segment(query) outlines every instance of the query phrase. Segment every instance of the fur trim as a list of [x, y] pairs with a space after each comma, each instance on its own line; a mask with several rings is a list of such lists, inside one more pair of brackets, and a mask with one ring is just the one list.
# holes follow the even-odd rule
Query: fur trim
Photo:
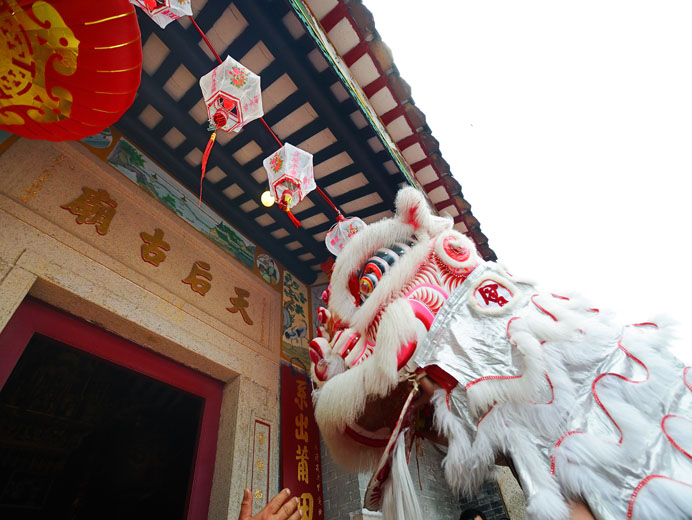
[[540, 343], [536, 338], [524, 332], [520, 332], [511, 335], [524, 361], [525, 369], [519, 378], [511, 379], [492, 379], [479, 382], [468, 389], [469, 406], [475, 414], [481, 414], [495, 403], [537, 401], [541, 390], [547, 384], [545, 377], [545, 365]]
[[418, 190], [412, 187], [407, 187], [402, 189], [396, 194], [395, 204], [397, 217], [401, 222], [412, 226], [415, 230], [422, 229], [426, 230], [430, 228], [432, 217], [424, 197]]
[[[397, 242], [404, 242], [414, 235], [418, 243], [413, 249], [420, 246], [420, 242], [428, 242], [431, 236], [435, 236], [453, 227], [453, 220], [432, 216], [424, 197], [416, 188], [408, 187], [399, 191], [395, 202], [396, 214], [393, 218], [380, 221], [367, 227], [367, 232], [357, 233], [344, 248], [335, 265], [331, 280], [332, 288], [329, 306], [331, 311], [350, 324], [357, 310], [359, 315], [364, 315], [363, 309], [356, 306], [348, 286], [351, 276], [358, 273], [365, 261], [377, 250]], [[403, 262], [412, 252], [408, 252], [402, 259]], [[391, 278], [391, 271], [384, 279]], [[369, 306], [371, 313], [373, 306]]]
[[397, 261], [389, 271], [380, 281], [370, 296], [351, 317], [351, 326], [357, 330], [365, 331], [379, 311], [386, 306], [389, 301], [400, 294], [403, 288], [408, 285], [415, 276], [418, 268], [429, 256], [434, 242], [428, 237], [422, 239]]
[[352, 275], [357, 275], [363, 264], [377, 249], [396, 242], [402, 242], [410, 238], [413, 234], [414, 230], [412, 226], [401, 225], [397, 220], [388, 219], [369, 225], [366, 232], [357, 233], [343, 249], [336, 263], [332, 274], [331, 283], [332, 288], [329, 303], [330, 312], [349, 323], [354, 313], [358, 309], [349, 289], [349, 280]]
[[445, 478], [451, 489], [458, 493], [463, 483], [464, 473], [462, 468], [463, 462], [468, 456], [471, 447], [469, 436], [461, 420], [447, 408], [447, 395], [445, 389], [437, 389], [430, 400], [434, 410], [434, 427], [440, 435], [444, 436], [448, 441], [448, 451], [442, 463]]
[[337, 377], [326, 382], [320, 389], [316, 399], [315, 416], [321, 431], [329, 433], [335, 430], [343, 431], [346, 425], [356, 421], [362, 414], [369, 396], [384, 397], [395, 387], [398, 381], [397, 364], [397, 354], [400, 347], [416, 338], [415, 317], [409, 303], [404, 299], [399, 299], [390, 304], [383, 313], [376, 340], [377, 346], [367, 363], [360, 364], [344, 372]]
[[[488, 273], [469, 291], [467, 297], [470, 308], [475, 312], [482, 315], [499, 316], [507, 314], [521, 302], [523, 301], [523, 294], [516, 285], [507, 279], [498, 275]], [[510, 292], [512, 296], [507, 303], [500, 307], [484, 307], [477, 299], [476, 293], [479, 288], [488, 281], [495, 282], [502, 286]]]
[[692, 499], [692, 484], [680, 482], [657, 475], [651, 475], [642, 481], [636, 493], [632, 497], [628, 505], [634, 520], [645, 520], [657, 518], [664, 519], [677, 519], [690, 518]]
[[[435, 245], [435, 253], [439, 259], [453, 270], [458, 271], [471, 270], [481, 262], [475, 247], [471, 240], [464, 235], [455, 230], [451, 229], [437, 235]], [[466, 260], [461, 261], [451, 256], [445, 248], [445, 241], [448, 247], [469, 250], [469, 256]]]

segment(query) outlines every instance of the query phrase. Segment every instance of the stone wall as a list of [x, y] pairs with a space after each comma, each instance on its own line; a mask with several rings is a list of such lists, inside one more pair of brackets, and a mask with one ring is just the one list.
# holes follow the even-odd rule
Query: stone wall
[[[422, 445], [422, 455], [418, 456], [413, 451], [409, 460], [409, 468], [414, 484], [419, 490], [419, 500], [424, 517], [428, 520], [458, 520], [462, 511], [468, 508], [474, 508], [483, 512], [488, 520], [501, 520], [507, 516], [498, 486], [494, 481], [486, 483], [479, 494], [471, 501], [465, 502], [454, 495], [445, 482], [441, 467], [441, 462], [445, 455], [441, 449], [425, 440]], [[363, 499], [370, 475], [344, 472], [332, 459], [326, 446], [322, 443], [323, 486], [325, 510], [325, 520], [362, 520], [381, 517], [380, 513], [368, 511], [362, 508]], [[420, 472], [420, 486], [418, 478]]]
[[348, 473], [341, 469], [331, 457], [325, 443], [321, 439], [322, 482], [323, 486], [324, 520], [351, 519], [351, 514], [362, 511], [362, 497], [358, 474]]
[[[0, 333], [28, 295], [224, 383], [216, 456], [208, 519], [223, 520], [237, 517], [243, 489], [251, 484], [248, 478], [254, 461], [249, 456], [254, 447], [253, 425], [259, 420], [273, 430], [266, 460], [261, 460], [269, 476], [254, 505], [260, 507], [278, 491], [278, 388], [281, 306], [281, 292], [269, 285], [109, 165], [100, 160], [79, 143], [55, 143], [20, 139], [0, 154]], [[81, 221], [63, 207], [84, 192], [83, 188], [106, 190], [115, 213], [108, 228]], [[194, 291], [182, 280], [198, 260], [213, 266], [213, 288], [206, 296]], [[144, 260], [142, 231], [154, 235], [157, 228], [165, 232], [167, 258], [156, 265]], [[251, 294], [249, 311], [255, 326], [227, 310], [235, 286], [247, 289]]]

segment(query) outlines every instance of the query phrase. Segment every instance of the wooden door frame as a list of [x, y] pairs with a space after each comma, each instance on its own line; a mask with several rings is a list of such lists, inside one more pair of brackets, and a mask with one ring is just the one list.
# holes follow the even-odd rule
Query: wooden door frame
[[113, 334], [31, 298], [26, 298], [0, 333], [0, 390], [4, 385], [34, 333], [41, 334], [93, 355], [203, 398], [204, 402], [194, 456], [192, 476], [187, 499], [187, 520], [204, 520], [208, 515], [215, 460], [223, 386], [220, 382]]

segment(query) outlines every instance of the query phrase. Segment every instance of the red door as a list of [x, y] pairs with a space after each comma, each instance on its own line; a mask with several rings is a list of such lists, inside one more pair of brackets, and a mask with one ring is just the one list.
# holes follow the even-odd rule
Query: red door
[[90, 516], [98, 509], [100, 517], [153, 518], [171, 510], [163, 516], [199, 520], [207, 518], [215, 458], [222, 390], [221, 383], [112, 334], [29, 298], [22, 304], [0, 335], [0, 415], [0, 449], [0, 517], [12, 511], [12, 517], [32, 519]]

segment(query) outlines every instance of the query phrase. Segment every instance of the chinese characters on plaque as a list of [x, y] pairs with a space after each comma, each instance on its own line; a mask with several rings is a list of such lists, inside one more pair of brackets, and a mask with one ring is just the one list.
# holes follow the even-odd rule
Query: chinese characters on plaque
[[95, 190], [85, 187], [82, 188], [83, 193], [73, 201], [60, 207], [77, 216], [76, 221], [79, 224], [94, 224], [96, 230], [99, 235], [106, 235], [108, 231], [110, 224], [116, 212], [117, 202], [111, 199], [107, 191], [102, 189]]
[[140, 232], [140, 237], [144, 243], [141, 247], [141, 256], [143, 260], [157, 267], [166, 259], [166, 255], [163, 251], [170, 251], [170, 245], [166, 242], [163, 239], [164, 232], [160, 229], [156, 228], [153, 236], [145, 232]]
[[320, 441], [312, 406], [309, 383], [305, 375], [297, 371], [294, 367], [282, 364], [281, 371], [281, 454], [282, 463], [281, 487], [288, 487], [299, 500], [299, 507], [303, 512], [302, 518], [306, 520], [323, 520], [324, 516], [321, 482]]
[[[82, 187], [82, 194], [70, 202], [60, 207], [76, 216], [75, 223], [94, 225], [96, 232], [105, 237], [116, 214], [117, 202], [111, 198], [107, 190]], [[145, 262], [157, 267], [167, 259], [167, 252], [171, 252], [171, 246], [165, 239], [163, 229], [155, 228], [152, 234], [147, 229], [139, 233], [142, 243], [140, 250], [141, 259]], [[212, 288], [212, 281], [213, 277], [210, 264], [201, 260], [193, 262], [188, 275], [180, 281], [184, 284], [189, 285], [190, 290], [204, 297]], [[230, 306], [225, 309], [233, 314], [239, 313], [246, 324], [252, 327], [253, 321], [248, 311], [250, 304], [249, 299], [251, 295], [249, 291], [239, 287], [234, 287], [235, 296], [229, 296]]]
[[251, 461], [249, 486], [253, 495], [253, 515], [260, 510], [266, 505], [269, 498], [269, 487], [270, 483], [269, 470], [270, 458], [271, 424], [259, 419], [253, 419], [253, 439], [252, 448], [250, 453]]

